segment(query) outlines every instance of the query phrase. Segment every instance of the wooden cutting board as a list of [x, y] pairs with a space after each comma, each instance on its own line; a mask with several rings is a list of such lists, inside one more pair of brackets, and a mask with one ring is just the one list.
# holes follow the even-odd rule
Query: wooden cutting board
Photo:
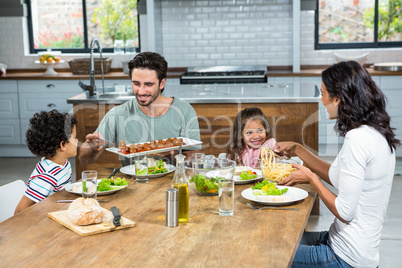
[[82, 236], [86, 236], [117, 230], [119, 230], [135, 226], [135, 222], [132, 221], [122, 216], [120, 222], [122, 226], [115, 227], [112, 221], [113, 217], [112, 212], [104, 208], [102, 208], [104, 211], [106, 216], [106, 220], [99, 224], [95, 224], [84, 226], [80, 226], [72, 223], [67, 215], [67, 210], [52, 212], [48, 213], [48, 216], [52, 219], [66, 227]]

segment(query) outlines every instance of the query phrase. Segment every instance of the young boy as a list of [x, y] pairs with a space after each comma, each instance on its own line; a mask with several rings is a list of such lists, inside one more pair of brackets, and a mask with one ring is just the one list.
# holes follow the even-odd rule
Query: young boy
[[77, 152], [77, 145], [78, 141], [76, 137], [76, 127], [77, 121], [74, 117], [67, 113], [61, 113], [56, 110], [48, 112], [43, 111], [34, 115], [30, 120], [30, 127], [26, 133], [27, 143], [28, 147], [32, 153], [43, 158], [37, 164], [35, 169], [32, 173], [27, 183], [27, 188], [16, 209], [15, 214], [19, 213], [26, 208], [44, 199], [54, 193], [63, 189], [67, 183], [71, 182], [71, 166], [68, 158], [76, 156]]

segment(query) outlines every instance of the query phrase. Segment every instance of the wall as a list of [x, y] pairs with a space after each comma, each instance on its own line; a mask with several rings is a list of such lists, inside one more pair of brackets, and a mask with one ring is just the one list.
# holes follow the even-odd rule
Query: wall
[[[189, 1], [161, 0], [161, 16], [155, 19], [161, 20], [162, 30], [156, 29], [164, 34], [156, 39], [163, 44], [157, 44], [156, 48], [161, 51], [168, 61], [170, 67], [204, 66], [213, 65], [253, 65], [257, 64], [279, 66], [292, 66], [292, 0], [205, 0]], [[36, 55], [28, 55], [28, 49], [23, 47], [25, 22], [22, 17], [0, 17], [0, 62], [7, 64], [10, 69], [29, 68], [35, 69], [42, 68], [34, 63]], [[310, 11], [301, 11], [301, 65], [328, 65], [336, 62], [332, 50], [314, 51], [314, 13]], [[402, 61], [402, 48], [372, 49], [336, 50], [348, 56], [359, 55], [366, 51], [371, 51], [367, 63], [387, 61]], [[142, 51], [147, 50], [147, 32], [145, 15], [141, 15], [140, 22]], [[113, 58], [112, 68], [121, 67], [121, 61], [131, 59], [132, 55], [119, 55], [105, 54]], [[58, 66], [61, 68], [68, 68], [67, 59], [88, 56], [82, 55], [63, 55], [64, 63]]]

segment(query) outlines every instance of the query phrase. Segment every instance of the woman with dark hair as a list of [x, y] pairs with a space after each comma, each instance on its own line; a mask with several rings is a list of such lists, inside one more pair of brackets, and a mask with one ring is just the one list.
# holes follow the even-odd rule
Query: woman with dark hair
[[[390, 118], [386, 111], [386, 101], [384, 95], [372, 79], [369, 73], [359, 64], [353, 61], [336, 63], [322, 72], [321, 101], [326, 108], [330, 119], [336, 119], [335, 129], [344, 139], [344, 143], [338, 155], [332, 164], [325, 162], [299, 144], [292, 142], [280, 142], [276, 144], [274, 151], [299, 156], [307, 167], [295, 164], [297, 170], [279, 184], [284, 185], [292, 185], [300, 183], [309, 183], [314, 187], [322, 201], [334, 215], [335, 219], [329, 230], [324, 232], [305, 232], [302, 238], [294, 259], [292, 267], [377, 267], [379, 263], [379, 252], [378, 248], [382, 228], [390, 195], [395, 166], [395, 149], [401, 142], [395, 138], [393, 130], [390, 125]], [[331, 192], [323, 183], [320, 178], [335, 187], [338, 191], [337, 195]]]

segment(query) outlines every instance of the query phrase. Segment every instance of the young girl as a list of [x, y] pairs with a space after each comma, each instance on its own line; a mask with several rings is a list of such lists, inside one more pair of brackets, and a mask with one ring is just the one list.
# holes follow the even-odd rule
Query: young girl
[[254, 168], [259, 167], [261, 148], [266, 147], [273, 149], [276, 143], [275, 139], [271, 137], [271, 127], [268, 120], [260, 108], [253, 107], [251, 108], [247, 108], [239, 112], [235, 119], [232, 131], [232, 141], [227, 150], [228, 158], [236, 161], [238, 165], [245, 165]]

